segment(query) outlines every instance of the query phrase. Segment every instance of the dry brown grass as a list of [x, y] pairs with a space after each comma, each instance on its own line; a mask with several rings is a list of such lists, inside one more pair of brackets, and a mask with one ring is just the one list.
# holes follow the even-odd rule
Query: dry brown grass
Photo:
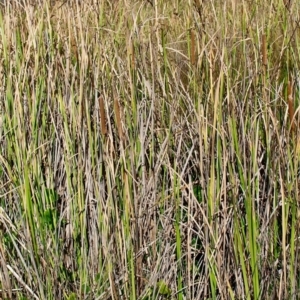
[[1, 136], [0, 171], [1, 239], [0, 256], [2, 297], [13, 299], [31, 298], [50, 299], [297, 299], [298, 281], [298, 163], [296, 136], [299, 88], [297, 72], [299, 65], [298, 16], [299, 4], [291, 1], [289, 9], [279, 0], [273, 5], [264, 1], [185, 2], [145, 1], [94, 1], [90, 0], [21, 6], [13, 3], [2, 10], [0, 21], [0, 70]]

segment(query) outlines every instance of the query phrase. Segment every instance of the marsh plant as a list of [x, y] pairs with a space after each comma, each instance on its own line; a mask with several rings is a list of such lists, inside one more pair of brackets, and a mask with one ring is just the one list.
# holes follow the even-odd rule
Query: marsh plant
[[264, 0], [185, 1], [141, 0], [30, 1], [2, 1], [0, 8], [0, 284], [2, 299], [142, 299], [299, 299], [299, 274], [299, 202], [298, 177], [300, 145], [299, 132], [300, 1]]

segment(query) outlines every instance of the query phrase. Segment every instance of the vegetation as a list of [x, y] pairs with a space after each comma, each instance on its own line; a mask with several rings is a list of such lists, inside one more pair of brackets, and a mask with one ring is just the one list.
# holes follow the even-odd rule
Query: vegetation
[[298, 119], [300, 47], [300, 1], [273, 0], [175, 1], [152, 0], [86, 1], [37, 1], [33, 4], [8, 0], [2, 2], [0, 16], [0, 239], [0, 287], [3, 299], [142, 299], [298, 299], [300, 287], [299, 202], [298, 174], [300, 146]]

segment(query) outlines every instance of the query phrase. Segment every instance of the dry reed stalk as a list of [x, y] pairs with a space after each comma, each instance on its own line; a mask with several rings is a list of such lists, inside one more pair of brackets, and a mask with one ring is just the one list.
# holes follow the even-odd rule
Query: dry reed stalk
[[266, 36], [264, 33], [262, 36], [262, 62], [265, 69], [267, 65], [267, 47]]
[[122, 142], [124, 138], [123, 128], [122, 130], [121, 116], [121, 113], [120, 106], [119, 102], [117, 98], [115, 98], [114, 103], [114, 110], [116, 119], [116, 123], [119, 137]]
[[104, 102], [103, 96], [100, 96], [99, 99], [100, 115], [101, 133], [104, 137], [107, 134], [106, 119], [105, 111]]
[[196, 64], [196, 39], [195, 32], [192, 28], [190, 31], [191, 46], [190, 61], [192, 66], [194, 67]]
[[288, 108], [289, 117], [291, 125], [291, 132], [294, 132], [295, 130], [295, 124], [294, 115], [295, 113], [293, 99], [293, 85], [289, 79], [288, 84], [288, 92], [287, 96]]
[[143, 257], [140, 252], [141, 248], [141, 243], [140, 239], [141, 233], [141, 228], [138, 223], [137, 211], [134, 211], [135, 218], [135, 229], [134, 248], [135, 255], [136, 259], [135, 264], [136, 284], [137, 282], [136, 288], [136, 292], [139, 297], [142, 293], [142, 286], [143, 264], [143, 260], [142, 262]]

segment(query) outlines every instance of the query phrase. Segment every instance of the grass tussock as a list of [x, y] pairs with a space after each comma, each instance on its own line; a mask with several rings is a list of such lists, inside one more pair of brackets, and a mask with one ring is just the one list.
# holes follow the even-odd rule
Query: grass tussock
[[88, 1], [2, 1], [0, 12], [0, 237], [0, 291], [3, 299], [240, 299], [297, 299], [299, 295], [299, 216], [299, 90], [300, 50], [299, 20], [300, 7], [297, 1], [145, 1]]

